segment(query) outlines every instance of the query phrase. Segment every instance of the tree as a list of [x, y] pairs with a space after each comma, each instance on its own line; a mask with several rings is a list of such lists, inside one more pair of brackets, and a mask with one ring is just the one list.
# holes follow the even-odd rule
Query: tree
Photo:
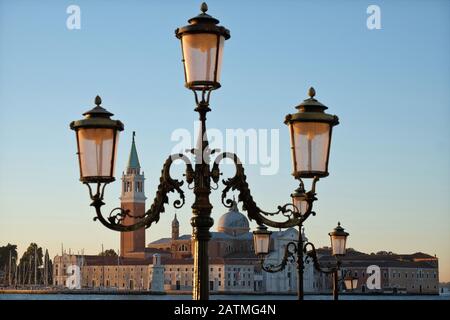
[[20, 259], [19, 268], [21, 275], [21, 283], [30, 285], [33, 284], [43, 284], [43, 255], [42, 248], [35, 243], [31, 243]]
[[14, 280], [14, 276], [16, 268], [17, 255], [17, 246], [9, 243], [5, 246], [0, 247], [0, 283], [4, 285], [12, 284]]
[[44, 259], [43, 278], [43, 284], [47, 286], [52, 284], [53, 278], [53, 266], [52, 261], [49, 257], [48, 251], [46, 248]]
[[104, 251], [99, 253], [98, 255], [101, 256], [112, 257], [116, 257], [118, 256], [116, 252], [112, 249], [108, 249]]

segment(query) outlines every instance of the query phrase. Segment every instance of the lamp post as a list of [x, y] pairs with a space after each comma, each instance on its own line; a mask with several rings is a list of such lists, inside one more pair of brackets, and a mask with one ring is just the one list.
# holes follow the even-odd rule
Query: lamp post
[[344, 282], [346, 289], [346, 290], [350, 290], [350, 292], [354, 292], [352, 291], [357, 288], [358, 280], [358, 278], [349, 274], [343, 278]]
[[[329, 233], [331, 241], [332, 253], [336, 258], [336, 266], [329, 268], [323, 268], [320, 266], [314, 245], [310, 242], [304, 243], [300, 229], [297, 242], [292, 241], [287, 243], [283, 258], [279, 264], [265, 264], [264, 259], [269, 252], [270, 242], [270, 233], [265, 226], [258, 226], [257, 230], [253, 232], [254, 236], [254, 243], [255, 253], [260, 257], [262, 269], [267, 272], [274, 273], [284, 270], [289, 261], [296, 261], [298, 273], [297, 277], [298, 285], [298, 299], [302, 301], [304, 297], [303, 282], [303, 274], [305, 262], [309, 259], [313, 260], [315, 269], [320, 272], [327, 274], [333, 274], [333, 296], [336, 301], [338, 298], [338, 273], [341, 263], [338, 257], [344, 255], [346, 250], [346, 239], [349, 234], [345, 232], [338, 222], [338, 226], [333, 231]], [[312, 246], [312, 250], [308, 251], [308, 246]], [[306, 259], [303, 259], [304, 255], [306, 255]]]
[[[206, 13], [209, 7], [203, 2], [200, 14], [188, 20], [189, 25], [175, 30], [175, 34], [181, 43], [185, 80], [185, 87], [193, 92], [201, 124], [196, 147], [185, 154], [174, 154], [168, 157], [163, 166], [160, 180], [153, 203], [144, 215], [134, 224], [125, 224], [125, 218], [130, 215], [129, 211], [119, 207], [112, 209], [106, 218], [101, 212], [106, 185], [114, 181], [114, 166], [119, 132], [123, 130], [123, 125], [120, 121], [111, 119], [112, 114], [101, 107], [101, 100], [98, 96], [95, 101], [96, 107], [84, 114], [85, 118], [71, 123], [70, 128], [76, 131], [81, 182], [87, 185], [96, 215], [95, 219], [110, 229], [123, 232], [146, 228], [159, 221], [160, 214], [165, 211], [169, 193], [177, 192], [180, 198], [173, 203], [175, 208], [181, 208], [185, 202], [184, 192], [181, 187], [185, 183], [170, 176], [170, 167], [175, 160], [181, 160], [186, 164], [185, 180], [195, 196], [192, 212], [194, 271], [193, 300], [207, 300], [209, 296], [208, 242], [211, 236], [209, 230], [213, 224], [211, 213], [212, 207], [209, 198], [212, 189], [215, 189], [222, 173], [219, 167], [220, 162], [226, 158], [230, 159], [234, 163], [236, 171], [234, 176], [223, 181], [224, 187], [221, 198], [224, 206], [230, 208], [234, 201], [227, 196], [230, 191], [239, 191], [238, 200], [242, 202], [250, 220], [255, 220], [260, 227], [260, 235], [270, 233], [264, 225], [278, 228], [300, 226], [312, 213], [312, 205], [315, 200], [315, 185], [319, 178], [328, 175], [328, 161], [332, 127], [338, 123], [338, 117], [324, 113], [326, 107], [314, 99], [315, 91], [310, 88], [310, 97], [298, 106], [298, 113], [287, 116], [285, 122], [290, 128], [294, 169], [293, 176], [300, 181], [300, 187], [292, 194], [292, 202], [278, 207], [276, 212], [266, 212], [259, 208], [254, 201], [248, 185], [243, 167], [237, 155], [227, 152], [217, 154], [217, 149], [210, 149], [206, 131], [206, 114], [210, 111], [209, 104], [211, 92], [220, 88], [220, 74], [224, 44], [230, 37], [230, 30], [218, 25], [219, 21]], [[305, 192], [302, 178], [313, 178], [311, 191]], [[288, 220], [281, 222], [271, 221], [268, 216], [280, 214]], [[255, 245], [262, 247], [267, 244], [262, 242]], [[215, 156], [214, 162], [210, 159]]]
[[[339, 286], [338, 287], [339, 280], [338, 273], [340, 269], [341, 265], [340, 257], [346, 255], [346, 240], [349, 235], [341, 226], [339, 221], [337, 227], [331, 232], [329, 234], [331, 242], [332, 254], [336, 260], [336, 264], [333, 266], [328, 266], [325, 268], [320, 265], [314, 244], [310, 242], [304, 244], [303, 250], [306, 255], [306, 260], [308, 263], [310, 258], [313, 262], [314, 268], [319, 272], [326, 274], [332, 274], [333, 278], [333, 296], [334, 300], [338, 300]], [[308, 252], [308, 246], [312, 248]]]

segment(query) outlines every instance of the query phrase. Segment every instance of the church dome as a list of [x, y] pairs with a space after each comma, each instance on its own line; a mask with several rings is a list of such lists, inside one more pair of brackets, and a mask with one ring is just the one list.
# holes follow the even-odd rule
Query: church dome
[[245, 215], [238, 211], [237, 203], [234, 200], [232, 206], [229, 211], [220, 217], [218, 224], [217, 231], [225, 233], [234, 236], [249, 232], [249, 222]]

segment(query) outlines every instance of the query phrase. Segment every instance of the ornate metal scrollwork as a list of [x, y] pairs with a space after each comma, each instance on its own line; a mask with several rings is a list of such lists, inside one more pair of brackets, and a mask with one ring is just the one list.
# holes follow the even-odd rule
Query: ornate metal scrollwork
[[[108, 228], [117, 231], [132, 231], [144, 227], [149, 227], [153, 222], [158, 223], [161, 213], [165, 211], [164, 207], [169, 201], [168, 194], [172, 192], [177, 192], [180, 198], [175, 200], [173, 204], [176, 209], [181, 208], [185, 202], [185, 197], [184, 192], [181, 188], [184, 182], [179, 180], [173, 179], [170, 175], [170, 169], [173, 162], [177, 160], [183, 160], [186, 164], [186, 182], [192, 183], [193, 171], [192, 164], [188, 157], [182, 154], [173, 154], [165, 162], [161, 173], [160, 182], [153, 203], [148, 211], [143, 216], [134, 216], [130, 215], [129, 211], [122, 208], [116, 208], [111, 211], [109, 216], [106, 220], [101, 212], [101, 208], [104, 204], [103, 200], [106, 184], [97, 183], [97, 192], [93, 194], [91, 186], [85, 182], [89, 189], [90, 196], [92, 200], [91, 206], [95, 207], [97, 216], [93, 219], [99, 221]], [[124, 225], [123, 223], [126, 217], [132, 217], [140, 221], [130, 225]]]
[[[326, 268], [323, 268], [320, 264], [318, 260], [317, 254], [315, 246], [310, 242], [308, 242], [304, 244], [303, 251], [306, 256], [305, 262], [309, 264], [309, 260], [313, 261], [314, 268], [318, 271], [325, 274], [331, 274], [337, 272], [340, 268], [341, 263], [338, 259], [335, 264], [337, 265]], [[307, 246], [311, 246], [311, 250], [309, 252]]]
[[265, 271], [269, 273], [276, 273], [281, 271], [285, 269], [286, 265], [290, 262], [295, 262], [297, 258], [297, 253], [298, 247], [296, 243], [294, 242], [289, 242], [286, 246], [283, 258], [280, 264], [276, 265], [272, 264], [268, 264], [266, 265], [265, 266], [263, 258], [261, 261], [261, 268]]
[[[212, 171], [219, 171], [219, 162], [226, 158], [231, 159], [235, 166], [236, 172], [234, 176], [226, 180], [221, 180], [225, 186], [222, 192], [222, 202], [224, 206], [230, 208], [234, 200], [227, 198], [228, 191], [239, 190], [238, 201], [243, 201], [243, 210], [247, 211], [250, 220], [254, 220], [259, 224], [263, 224], [277, 228], [286, 228], [298, 226], [311, 214], [312, 206], [313, 201], [317, 199], [314, 196], [314, 192], [310, 192], [309, 205], [309, 210], [301, 216], [298, 210], [293, 204], [289, 203], [282, 206], [278, 206], [277, 211], [273, 212], [268, 212], [261, 209], [257, 206], [251, 194], [243, 166], [236, 154], [227, 152], [223, 152], [217, 157], [214, 162]], [[283, 222], [276, 222], [268, 219], [264, 216], [273, 216], [281, 213], [287, 220]]]

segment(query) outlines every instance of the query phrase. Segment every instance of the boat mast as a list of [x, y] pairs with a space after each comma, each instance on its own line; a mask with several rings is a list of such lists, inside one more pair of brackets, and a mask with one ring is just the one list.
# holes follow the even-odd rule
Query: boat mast
[[12, 283], [11, 280], [11, 264], [12, 266], [11, 259], [11, 249], [10, 247], [9, 254], [9, 262], [8, 277], [8, 283], [10, 287]]
[[34, 261], [34, 284], [36, 287], [37, 283], [37, 245], [35, 246]]

